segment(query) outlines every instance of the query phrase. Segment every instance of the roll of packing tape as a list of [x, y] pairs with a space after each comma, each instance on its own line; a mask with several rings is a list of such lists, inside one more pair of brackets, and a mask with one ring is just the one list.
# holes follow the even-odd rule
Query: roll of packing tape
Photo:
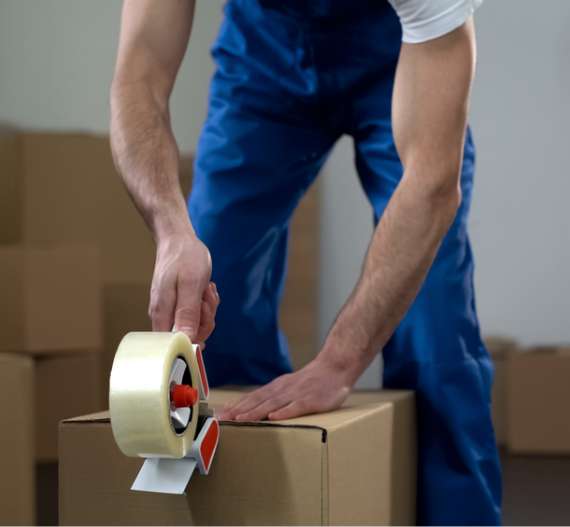
[[117, 445], [125, 455], [132, 457], [182, 458], [190, 452], [196, 432], [199, 410], [198, 397], [190, 407], [177, 409], [171, 401], [171, 389], [182, 381], [198, 390], [200, 383], [200, 374], [193, 345], [186, 334], [166, 332], [131, 332], [124, 337], [116, 352], [111, 373], [109, 399], [112, 431]]

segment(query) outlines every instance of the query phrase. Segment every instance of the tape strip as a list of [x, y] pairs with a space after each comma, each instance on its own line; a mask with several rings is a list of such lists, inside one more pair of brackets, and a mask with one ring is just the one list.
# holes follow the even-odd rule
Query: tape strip
[[194, 470], [197, 464], [194, 459], [186, 458], [180, 459], [150, 458], [145, 460], [131, 488], [134, 491], [140, 491], [183, 495]]

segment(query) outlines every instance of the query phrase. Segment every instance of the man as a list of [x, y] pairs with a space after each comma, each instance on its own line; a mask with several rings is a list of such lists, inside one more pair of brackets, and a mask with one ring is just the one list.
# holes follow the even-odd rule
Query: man
[[[178, 183], [178, 152], [170, 124], [168, 101], [191, 32], [194, 1], [125, 0], [118, 58], [112, 90], [112, 144], [116, 162], [135, 203], [155, 236], [157, 255], [149, 311], [154, 330], [165, 331], [175, 327], [202, 343], [218, 325], [208, 342], [207, 363], [212, 384], [268, 384], [224, 409], [223, 419], [281, 419], [334, 409], [346, 398], [353, 384], [379, 351], [384, 355], [384, 386], [416, 390], [419, 428], [418, 521], [423, 524], [494, 524], [499, 522], [500, 476], [489, 408], [492, 367], [480, 337], [473, 295], [473, 263], [466, 229], [474, 173], [474, 147], [467, 125], [468, 99], [476, 61], [472, 16], [477, 0], [229, 0], [213, 53], [217, 68], [211, 86], [208, 115], [197, 150], [193, 187], [187, 210]], [[333, 144], [343, 133], [353, 136], [357, 169], [377, 222], [358, 283], [338, 315], [318, 356], [302, 370], [292, 374], [285, 341], [277, 326], [277, 314], [284, 278], [288, 223], [295, 206], [320, 169]]]

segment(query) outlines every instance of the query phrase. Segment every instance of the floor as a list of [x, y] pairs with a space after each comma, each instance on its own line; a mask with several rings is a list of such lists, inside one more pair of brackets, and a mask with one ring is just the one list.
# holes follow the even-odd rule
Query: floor
[[510, 456], [502, 454], [504, 490], [503, 501], [503, 525], [570, 525], [570, 457], [536, 456]]
[[39, 525], [58, 525], [58, 468], [57, 463], [41, 463], [36, 466], [36, 520]]

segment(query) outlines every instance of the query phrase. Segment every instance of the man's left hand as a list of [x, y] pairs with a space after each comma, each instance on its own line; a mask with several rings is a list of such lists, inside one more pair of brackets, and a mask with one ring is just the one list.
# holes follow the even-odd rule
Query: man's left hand
[[322, 353], [302, 369], [294, 373], [283, 375], [266, 385], [244, 396], [236, 402], [226, 405], [217, 417], [223, 420], [254, 421], [267, 419], [272, 420], [282, 420], [309, 414], [330, 411], [340, 407], [349, 394], [354, 382], [353, 377], [345, 368], [331, 362]]

